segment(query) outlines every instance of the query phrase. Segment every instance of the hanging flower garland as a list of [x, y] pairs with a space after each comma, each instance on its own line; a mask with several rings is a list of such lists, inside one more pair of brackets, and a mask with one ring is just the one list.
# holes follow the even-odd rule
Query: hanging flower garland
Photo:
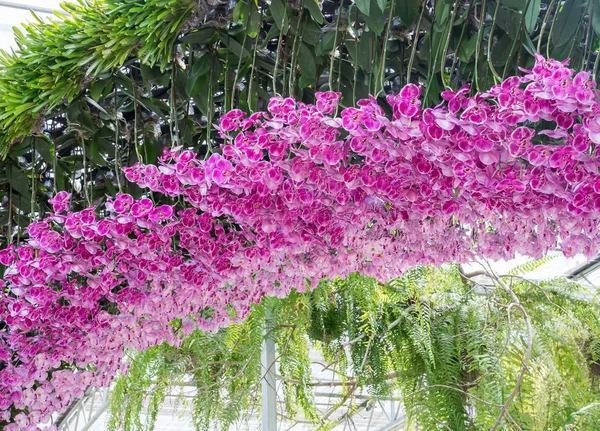
[[147, 189], [186, 201], [186, 206], [155, 205], [148, 197], [137, 200], [123, 193], [106, 202], [107, 217], [98, 218], [95, 208], [70, 213], [68, 193], [61, 192], [51, 200], [55, 214], [29, 226], [27, 244], [0, 251], [0, 263], [7, 266], [0, 296], [0, 425], [7, 431], [34, 429], [54, 412], [65, 410], [90, 385], [108, 385], [116, 372], [127, 366], [122, 362], [125, 349], [143, 349], [165, 341], [176, 345], [197, 326], [212, 331], [242, 317], [265, 295], [284, 295], [326, 277], [345, 277], [355, 270], [385, 281], [414, 266], [472, 259], [477, 254], [496, 259], [522, 254], [539, 257], [560, 243], [566, 256], [580, 251], [591, 257], [599, 250], [600, 194], [600, 105], [588, 72], [575, 73], [563, 63], [538, 57], [534, 69], [521, 77], [511, 77], [488, 92], [469, 97], [469, 88], [442, 92], [443, 104], [422, 110], [419, 87], [410, 84], [387, 100], [392, 112], [390, 119], [374, 98], [359, 101], [356, 108], [345, 108], [337, 116], [339, 93], [317, 93], [315, 106], [274, 96], [266, 111], [247, 116], [237, 109], [222, 116], [219, 132], [226, 143], [206, 161], [181, 148], [164, 151], [158, 166], [138, 164], [124, 169], [127, 179]]

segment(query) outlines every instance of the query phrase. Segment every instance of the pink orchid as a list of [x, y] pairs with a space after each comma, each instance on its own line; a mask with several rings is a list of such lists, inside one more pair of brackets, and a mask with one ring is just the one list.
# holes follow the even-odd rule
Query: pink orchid
[[[416, 265], [470, 260], [476, 253], [496, 259], [513, 257], [515, 253], [539, 256], [561, 244], [564, 254], [596, 254], [600, 247], [600, 177], [597, 160], [600, 153], [600, 109], [589, 74], [568, 70], [565, 63], [537, 57], [536, 66], [523, 77], [511, 77], [483, 94], [470, 97], [468, 88], [442, 93], [443, 104], [422, 110], [420, 87], [411, 84], [387, 99], [394, 113], [388, 119], [373, 96], [338, 114], [339, 93], [318, 93], [316, 106], [274, 96], [265, 111], [248, 116], [239, 110], [222, 114], [219, 130], [225, 144], [205, 162], [188, 149], [177, 147], [165, 150], [156, 165], [136, 164], [123, 170], [127, 178], [155, 194], [177, 198], [179, 209], [122, 193], [107, 201], [98, 213], [94, 207], [75, 212], [69, 211], [68, 194], [60, 191], [50, 202], [56, 214], [29, 226], [27, 240], [0, 251], [0, 264], [7, 266], [0, 285], [7, 294], [0, 298], [0, 318], [8, 328], [0, 342], [0, 359], [19, 355], [19, 362], [0, 369], [0, 424], [8, 430], [26, 427], [65, 409], [89, 385], [107, 385], [123, 366], [125, 349], [142, 349], [165, 341], [178, 346], [182, 334], [194, 329], [215, 330], [231, 322], [232, 310], [241, 319], [263, 295], [282, 295], [325, 277], [345, 276], [357, 270], [385, 281]], [[533, 127], [541, 120], [557, 123], [550, 131]], [[169, 323], [183, 318], [181, 332]], [[200, 310], [212, 310], [212, 316], [199, 317]]]

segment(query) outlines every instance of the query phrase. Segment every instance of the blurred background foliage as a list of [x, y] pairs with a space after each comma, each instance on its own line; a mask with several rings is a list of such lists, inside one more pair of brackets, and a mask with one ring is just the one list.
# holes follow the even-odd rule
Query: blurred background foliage
[[[510, 296], [498, 286], [485, 288], [462, 277], [458, 265], [449, 265], [441, 269], [418, 268], [385, 285], [355, 274], [345, 280], [322, 281], [316, 289], [304, 294], [295, 292], [283, 299], [267, 298], [254, 307], [247, 320], [214, 333], [193, 332], [179, 349], [164, 344], [130, 356], [131, 366], [128, 376], [118, 378], [111, 397], [109, 430], [151, 430], [168, 394], [184, 394], [177, 405], [185, 412], [191, 412], [197, 430], [251, 429], [245, 423], [255, 419], [261, 403], [261, 349], [264, 336], [276, 340], [278, 381], [283, 387], [284, 413], [292, 420], [310, 421], [317, 430], [334, 428], [346, 415], [351, 417], [379, 399], [399, 396], [407, 417], [403, 430], [491, 430], [525, 365], [527, 372], [498, 429], [535, 431], [600, 429], [600, 412], [598, 378], [600, 356], [598, 302], [580, 297], [581, 286], [560, 279], [534, 283], [521, 278], [519, 269], [502, 278], [518, 297], [533, 329], [531, 358], [525, 363], [528, 342], [526, 322]], [[315, 393], [328, 389], [329, 381], [315, 380], [311, 373], [315, 368], [333, 371], [339, 395], [328, 407], [316, 403]], [[315, 350], [323, 356], [324, 363], [315, 359]]]
[[61, 189], [74, 193], [74, 210], [100, 201], [120, 190], [138, 196], [143, 192], [124, 180], [119, 168], [140, 161], [152, 164], [165, 146], [182, 145], [203, 154], [220, 149], [213, 125], [222, 113], [236, 107], [248, 112], [264, 109], [269, 98], [277, 93], [311, 103], [316, 91], [334, 90], [343, 93], [342, 105], [349, 106], [373, 93], [386, 108], [384, 94], [396, 92], [409, 81], [424, 85], [424, 105], [438, 104], [441, 90], [471, 84], [473, 90], [484, 90], [505, 77], [519, 72], [518, 67], [531, 67], [535, 52], [558, 59], [570, 58], [572, 67], [597, 73], [600, 43], [600, 0], [484, 0], [462, 1], [436, 0], [272, 0], [268, 2], [256, 0], [84, 0], [76, 4], [64, 4], [65, 11], [47, 24], [35, 19], [17, 34], [17, 49], [0, 56], [0, 146], [4, 157], [0, 165], [0, 235], [3, 243], [20, 240], [30, 220], [43, 218], [48, 210], [47, 199]]

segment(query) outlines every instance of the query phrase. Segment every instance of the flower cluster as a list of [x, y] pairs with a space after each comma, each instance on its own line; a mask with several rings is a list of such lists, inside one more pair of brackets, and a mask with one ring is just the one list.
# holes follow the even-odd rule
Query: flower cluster
[[107, 217], [98, 218], [94, 208], [69, 213], [68, 195], [62, 191], [51, 201], [56, 214], [30, 226], [28, 243], [0, 251], [0, 263], [7, 266], [0, 296], [0, 422], [7, 431], [31, 429], [71, 403], [87, 385], [106, 385], [123, 365], [122, 358], [126, 348], [141, 349], [165, 341], [176, 344], [196, 326], [211, 331], [242, 317], [265, 295], [285, 295], [292, 289], [302, 290], [324, 277], [344, 277], [355, 270], [387, 281], [411, 266], [470, 260], [478, 253], [493, 259], [510, 258], [517, 252], [538, 258], [560, 243], [566, 255], [583, 252], [590, 256], [599, 251], [600, 204], [600, 108], [589, 73], [574, 73], [566, 64], [538, 57], [535, 68], [521, 77], [512, 77], [484, 93], [469, 97], [469, 88], [442, 92], [443, 104], [422, 110], [419, 86], [409, 85], [387, 98], [391, 119], [373, 97], [337, 114], [339, 93], [317, 93], [315, 105], [306, 105], [289, 98], [273, 97], [266, 111], [248, 116], [236, 109], [222, 116], [219, 131], [225, 142], [206, 162], [182, 147], [164, 151], [158, 166], [137, 164], [123, 170], [129, 181], [187, 203], [176, 207], [120, 194], [106, 203]]

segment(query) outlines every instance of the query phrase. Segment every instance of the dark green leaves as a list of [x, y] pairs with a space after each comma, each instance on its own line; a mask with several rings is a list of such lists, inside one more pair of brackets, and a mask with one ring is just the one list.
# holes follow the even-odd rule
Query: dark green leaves
[[420, 0], [395, 0], [396, 12], [399, 16], [403, 24], [409, 27], [416, 23], [417, 19], [419, 15]]
[[[521, 21], [522, 15], [520, 11], [516, 11], [512, 9], [504, 8], [504, 2], [498, 10], [496, 17], [496, 25], [506, 32], [513, 40], [517, 38], [519, 34], [521, 25]], [[492, 15], [495, 11], [496, 5], [491, 3], [488, 10]]]
[[289, 21], [286, 4], [281, 0], [272, 0], [269, 8], [271, 12], [272, 16], [277, 27], [282, 31], [286, 31], [288, 26]]
[[599, 35], [600, 37], [600, 0], [593, 0], [594, 2], [594, 7], [592, 20], [592, 24], [594, 31], [598, 37]]
[[52, 166], [54, 159], [54, 152], [51, 146], [51, 141], [47, 137], [43, 136], [38, 136], [29, 138], [35, 140], [35, 149], [44, 161], [50, 166]]
[[557, 46], [563, 45], [572, 40], [582, 20], [582, 17], [587, 5], [587, 0], [566, 0], [562, 6], [557, 16], [552, 29], [552, 42]]
[[298, 55], [298, 63], [303, 76], [314, 79], [316, 78], [316, 65], [314, 55], [312, 50], [306, 45], [302, 44], [300, 47]]
[[357, 7], [363, 14], [367, 16], [370, 15], [371, 5], [371, 0], [356, 0], [355, 3]]
[[356, 0], [355, 4], [362, 14], [365, 21], [369, 28], [378, 35], [380, 35], [385, 27], [386, 18], [387, 18], [384, 12], [385, 4], [377, 0]]
[[206, 44], [212, 41], [216, 33], [216, 29], [212, 27], [201, 27], [198, 31], [189, 34], [182, 38], [180, 42], [185, 43]]
[[249, 57], [250, 53], [244, 46], [234, 38], [226, 35], [222, 35], [221, 41], [224, 43], [231, 53], [238, 57]]
[[213, 60], [213, 56], [208, 53], [195, 60], [192, 66], [186, 86], [186, 90], [187, 94], [191, 94], [194, 92], [194, 88], [199, 78], [205, 76], [210, 70]]
[[473, 56], [475, 52], [477, 44], [477, 35], [473, 35], [473, 36], [463, 41], [459, 53], [459, 57], [460, 61], [465, 62], [469, 62]]
[[258, 34], [262, 25], [261, 17], [260, 13], [258, 9], [253, 2], [249, 5], [250, 11], [247, 24], [247, 33], [250, 38], [255, 38]]
[[324, 18], [319, 5], [317, 1], [315, 0], [304, 0], [303, 4], [305, 8], [309, 11], [313, 20], [319, 24], [323, 24], [324, 20]]
[[352, 40], [346, 42], [351, 56], [358, 66], [366, 72], [368, 73], [372, 72], [374, 64], [374, 57], [376, 42], [376, 38], [374, 32], [365, 32], [360, 37], [357, 44]]
[[525, 25], [528, 33], [533, 32], [536, 26], [538, 19], [541, 4], [541, 0], [529, 0], [530, 2], [525, 15]]
[[26, 176], [21, 169], [13, 164], [8, 164], [6, 167], [7, 177], [8, 181], [11, 185], [13, 189], [17, 191], [20, 195], [29, 199], [31, 195], [30, 190], [30, 181]]

